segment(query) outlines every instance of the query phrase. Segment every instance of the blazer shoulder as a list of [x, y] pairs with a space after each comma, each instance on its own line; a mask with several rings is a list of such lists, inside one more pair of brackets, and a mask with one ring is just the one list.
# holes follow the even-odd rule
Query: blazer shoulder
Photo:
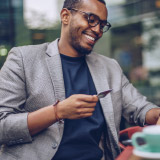
[[49, 44], [49, 43], [50, 42], [36, 45], [29, 45], [23, 46], [15, 47], [10, 50], [9, 55], [10, 53], [14, 53], [21, 52], [19, 53], [23, 56], [21, 57], [26, 56], [31, 56], [29, 55], [33, 56], [37, 54], [38, 54], [46, 52], [47, 48]]

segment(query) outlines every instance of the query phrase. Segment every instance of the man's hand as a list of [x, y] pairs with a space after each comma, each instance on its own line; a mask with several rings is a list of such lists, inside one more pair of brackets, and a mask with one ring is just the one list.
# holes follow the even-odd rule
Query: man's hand
[[146, 124], [150, 124], [153, 125], [158, 123], [158, 120], [160, 125], [160, 119], [159, 121], [160, 115], [160, 108], [154, 108], [150, 110], [149, 110], [146, 115]]
[[87, 117], [92, 116], [93, 113], [95, 109], [96, 104], [98, 100], [98, 97], [95, 95], [91, 96], [93, 95], [76, 94], [75, 94], [66, 99], [62, 101], [57, 104], [57, 113], [60, 119], [78, 119]]
[[[88, 117], [92, 115], [95, 109], [96, 104], [98, 100], [98, 98], [95, 94], [94, 96], [90, 95], [78, 94], [77, 95], [73, 95], [66, 99], [62, 101], [57, 104], [57, 114], [60, 119], [78, 119]], [[49, 105], [51, 106], [42, 107], [41, 109], [35, 111], [28, 114], [28, 125], [29, 131], [31, 135], [34, 135], [45, 129], [56, 122], [57, 121], [54, 110], [53, 105]]]

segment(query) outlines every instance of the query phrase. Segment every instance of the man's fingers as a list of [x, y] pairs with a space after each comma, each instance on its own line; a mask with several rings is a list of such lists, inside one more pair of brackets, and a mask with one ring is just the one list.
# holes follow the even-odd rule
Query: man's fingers
[[82, 114], [89, 113], [93, 113], [95, 109], [96, 108], [82, 108], [84, 109], [79, 109], [77, 112], [77, 114]]
[[94, 102], [97, 102], [98, 101], [98, 97], [95, 95], [90, 95], [80, 94], [75, 95], [77, 96], [78, 100], [88, 102], [92, 102], [90, 103]]
[[64, 119], [74, 119], [87, 117], [92, 115], [95, 109], [96, 104], [98, 100], [97, 96], [95, 95], [91, 96], [93, 95], [76, 94], [75, 94], [64, 100], [60, 102], [59, 102], [57, 106], [60, 117]]
[[96, 102], [87, 102], [81, 101], [76, 103], [78, 109], [79, 108], [94, 108], [96, 106]]

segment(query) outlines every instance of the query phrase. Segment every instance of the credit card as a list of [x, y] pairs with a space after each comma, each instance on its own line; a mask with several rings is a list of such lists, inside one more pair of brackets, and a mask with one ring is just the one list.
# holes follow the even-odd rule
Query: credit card
[[109, 93], [113, 90], [111, 89], [109, 89], [109, 90], [98, 93], [97, 95], [99, 99], [102, 98], [103, 98]]

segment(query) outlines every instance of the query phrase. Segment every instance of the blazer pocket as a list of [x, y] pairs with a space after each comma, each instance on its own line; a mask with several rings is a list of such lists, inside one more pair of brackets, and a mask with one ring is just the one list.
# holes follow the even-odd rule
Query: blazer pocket
[[0, 160], [19, 160], [11, 154], [7, 152], [3, 153], [1, 153], [0, 156]]
[[11, 146], [3, 145], [0, 156], [0, 160], [1, 160], [1, 158], [2, 156], [2, 160], [20, 160], [19, 155], [20, 152], [21, 154], [22, 150], [22, 145], [13, 145]]

